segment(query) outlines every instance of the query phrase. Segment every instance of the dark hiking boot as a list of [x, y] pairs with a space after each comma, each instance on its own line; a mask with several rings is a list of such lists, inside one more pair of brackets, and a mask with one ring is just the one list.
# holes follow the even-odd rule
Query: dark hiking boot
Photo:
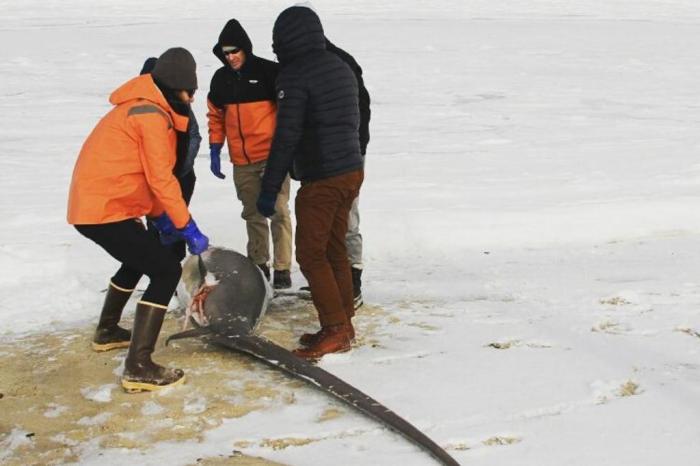
[[[322, 329], [315, 333], [305, 333], [300, 336], [299, 341], [300, 344], [308, 347], [314, 345], [322, 338], [323, 334], [323, 329]], [[348, 331], [348, 335], [351, 343], [355, 340], [355, 332], [354, 328], [350, 322]]]
[[164, 308], [139, 302], [137, 306], [134, 322], [133, 333], [131, 342], [125, 363], [125, 367], [121, 382], [123, 389], [128, 393], [134, 393], [157, 390], [182, 384], [185, 380], [183, 370], [163, 367], [153, 362], [151, 358], [165, 315], [166, 309]]
[[289, 289], [292, 285], [290, 271], [288, 270], [275, 270], [273, 275], [274, 279], [274, 283], [273, 285], [274, 289]]
[[356, 310], [363, 305], [363, 299], [361, 289], [362, 283], [361, 281], [362, 269], [351, 267], [352, 280], [353, 286], [353, 306], [355, 310]]
[[102, 352], [120, 348], [128, 348], [131, 337], [131, 331], [118, 326], [123, 310], [133, 292], [117, 288], [110, 283], [107, 290], [100, 317], [96, 330], [93, 337], [92, 346], [93, 350], [97, 352]]
[[340, 324], [322, 328], [317, 334], [310, 334], [314, 341], [308, 347], [295, 349], [293, 352], [296, 356], [306, 359], [319, 359], [324, 355], [330, 353], [341, 353], [351, 350], [351, 341], [354, 336], [354, 330], [351, 324]]
[[263, 263], [264, 264], [257, 264], [258, 268], [262, 271], [267, 281], [270, 281], [270, 272], [269, 268], [267, 264]]

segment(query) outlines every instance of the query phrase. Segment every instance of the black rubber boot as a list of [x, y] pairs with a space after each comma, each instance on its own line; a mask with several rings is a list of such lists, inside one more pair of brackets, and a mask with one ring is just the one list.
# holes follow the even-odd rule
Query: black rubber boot
[[361, 281], [362, 269], [351, 267], [352, 278], [353, 288], [353, 306], [355, 310], [363, 305], [363, 299], [361, 289], [362, 283]]
[[131, 335], [130, 331], [118, 326], [123, 310], [131, 295], [133, 290], [125, 290], [116, 288], [111, 282], [107, 290], [98, 325], [94, 334], [92, 345], [93, 350], [97, 352], [102, 352], [120, 348], [125, 348], [129, 346]]
[[121, 381], [122, 387], [129, 393], [135, 393], [145, 391], [152, 391], [184, 383], [185, 378], [183, 370], [166, 368], [153, 362], [151, 358], [166, 312], [165, 308], [139, 302], [136, 311], [132, 338], [125, 364], [125, 368]]
[[274, 277], [274, 283], [273, 285], [274, 289], [289, 289], [292, 285], [290, 271], [288, 270], [274, 270], [273, 279]]

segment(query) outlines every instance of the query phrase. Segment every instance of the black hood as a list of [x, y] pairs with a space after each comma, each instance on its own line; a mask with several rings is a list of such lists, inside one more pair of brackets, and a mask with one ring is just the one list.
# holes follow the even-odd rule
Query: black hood
[[252, 44], [246, 32], [241, 25], [236, 19], [230, 19], [226, 24], [220, 33], [218, 41], [214, 46], [212, 52], [221, 60], [224, 65], [228, 65], [221, 49], [222, 46], [237, 46], [244, 50], [247, 56], [252, 55]]
[[273, 50], [281, 64], [287, 63], [302, 55], [314, 50], [325, 50], [326, 46], [324, 32], [319, 18], [314, 11], [306, 7], [295, 6], [286, 9], [278, 16], [273, 28]]

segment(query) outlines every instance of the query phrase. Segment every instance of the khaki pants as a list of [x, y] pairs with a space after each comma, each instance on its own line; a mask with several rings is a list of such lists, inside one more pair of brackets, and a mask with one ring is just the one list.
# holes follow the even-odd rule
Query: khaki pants
[[346, 234], [348, 230], [348, 217], [353, 201], [358, 195], [363, 179], [363, 169], [325, 179], [302, 184], [295, 199], [295, 209], [297, 222], [296, 239], [296, 256], [302, 272], [309, 283], [313, 302], [319, 314], [319, 321], [323, 327], [346, 323], [348, 318], [354, 316], [352, 279], [345, 241]]
[[290, 214], [288, 205], [290, 188], [290, 178], [286, 178], [278, 195], [275, 207], [276, 212], [270, 219], [270, 225], [267, 219], [258, 212], [256, 204], [261, 188], [261, 181], [267, 161], [246, 165], [235, 165], [233, 171], [233, 177], [238, 199], [242, 202], [243, 208], [241, 216], [246, 223], [248, 241], [247, 246], [247, 256], [257, 264], [266, 264], [270, 261], [269, 246], [269, 238], [271, 233], [273, 245], [273, 255], [274, 259], [272, 265], [275, 270], [290, 270], [291, 266], [292, 240], [292, 231]]

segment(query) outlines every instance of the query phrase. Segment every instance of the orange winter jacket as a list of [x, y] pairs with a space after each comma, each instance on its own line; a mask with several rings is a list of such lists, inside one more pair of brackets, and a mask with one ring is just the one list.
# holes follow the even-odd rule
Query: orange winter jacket
[[189, 221], [190, 215], [173, 170], [176, 160], [176, 131], [187, 131], [188, 118], [174, 112], [154, 82], [150, 74], [144, 74], [127, 82], [112, 93], [109, 100], [115, 107], [101, 119], [83, 145], [74, 169], [69, 196], [67, 221], [74, 225], [110, 223], [145, 216], [157, 216], [166, 211], [176, 227], [181, 228]]
[[227, 104], [223, 110], [219, 108], [208, 99], [208, 116], [210, 143], [222, 143], [227, 140], [231, 163], [235, 165], [244, 165], [267, 160], [275, 128], [276, 120], [276, 104], [272, 101], [264, 101]]
[[231, 20], [223, 30], [231, 29], [231, 41], [245, 49], [246, 59], [240, 70], [235, 71], [227, 63], [218, 44], [214, 46], [213, 52], [221, 61], [223, 66], [214, 73], [207, 98], [209, 139], [210, 144], [227, 142], [231, 162], [235, 165], [246, 165], [267, 160], [276, 126], [276, 101], [275, 84], [279, 64], [254, 55], [250, 41], [238, 22]]

